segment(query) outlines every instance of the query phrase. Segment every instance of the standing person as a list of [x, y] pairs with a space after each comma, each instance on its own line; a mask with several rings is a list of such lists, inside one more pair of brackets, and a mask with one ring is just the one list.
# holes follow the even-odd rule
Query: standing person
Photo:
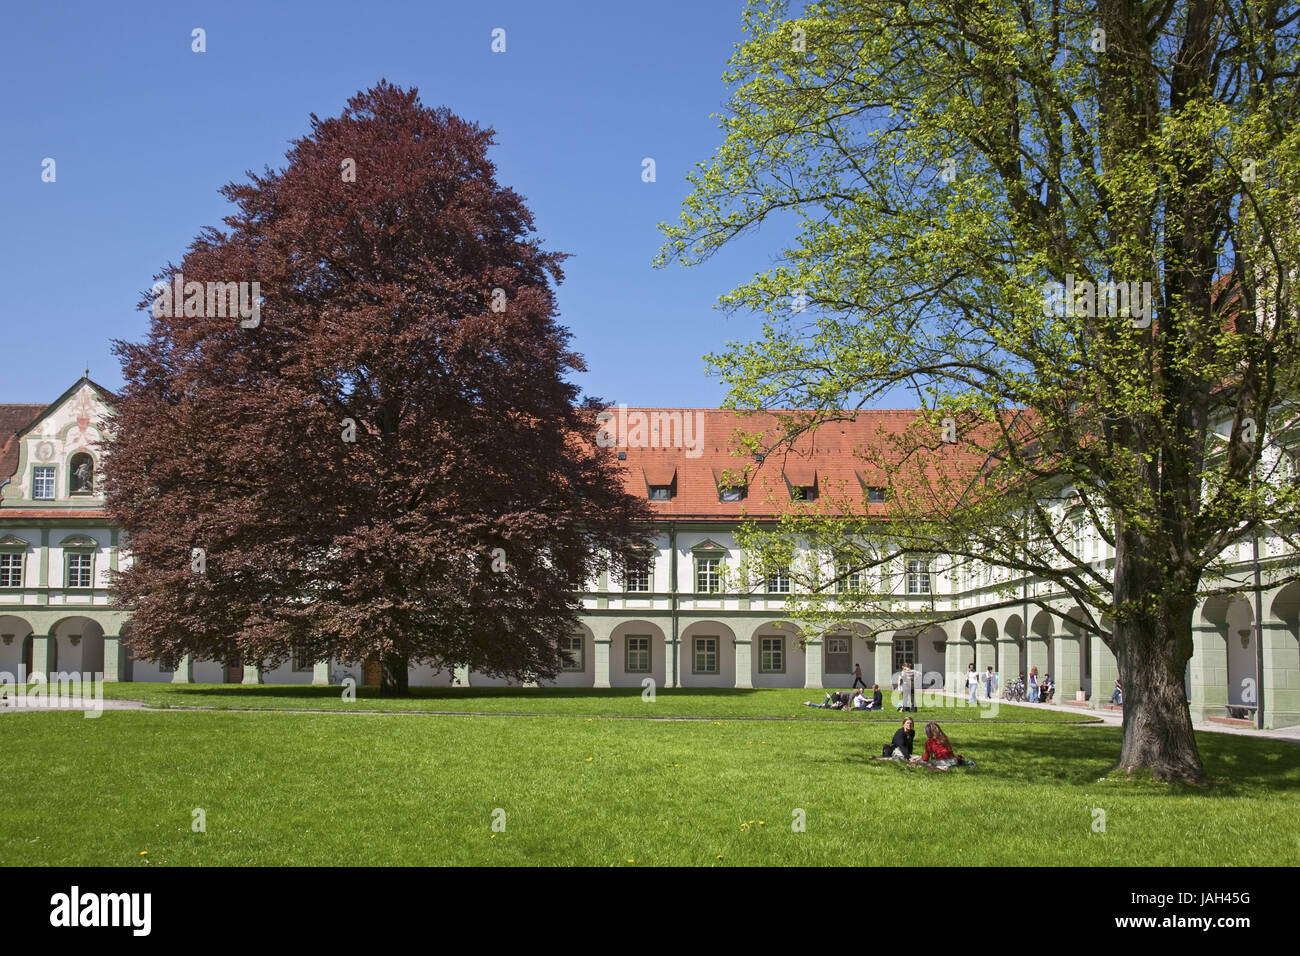
[[855, 663], [853, 671], [854, 675], [854, 682], [851, 688], [855, 689], [860, 686], [865, 690], [867, 687], [863, 678], [859, 664]]
[[1114, 682], [1114, 688], [1111, 699], [1112, 704], [1122, 705], [1123, 701], [1122, 694], [1122, 689], [1120, 680], [1117, 677]]
[[994, 694], [996, 682], [996, 676], [991, 665], [988, 667], [984, 678], [986, 691], [986, 699], [992, 700]]
[[1037, 667], [1035, 666], [1030, 669], [1026, 700], [1029, 702], [1038, 702], [1039, 699], [1037, 677]]
[[976, 670], [976, 666], [973, 662], [969, 664], [966, 680], [968, 688], [968, 702], [972, 705], [976, 705], [978, 700], [977, 695], [980, 682], [980, 678]]
[[914, 693], [916, 673], [912, 668], [910, 661], [905, 661], [904, 666], [900, 674], [897, 687], [901, 696], [899, 712], [908, 711], [915, 712]]

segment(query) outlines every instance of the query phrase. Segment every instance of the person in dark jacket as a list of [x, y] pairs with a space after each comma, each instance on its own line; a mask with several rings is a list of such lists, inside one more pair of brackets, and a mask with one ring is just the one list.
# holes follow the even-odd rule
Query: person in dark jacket
[[913, 719], [909, 716], [904, 721], [902, 725], [895, 733], [891, 742], [892, 753], [891, 758], [897, 760], [911, 760], [913, 744], [915, 733]]

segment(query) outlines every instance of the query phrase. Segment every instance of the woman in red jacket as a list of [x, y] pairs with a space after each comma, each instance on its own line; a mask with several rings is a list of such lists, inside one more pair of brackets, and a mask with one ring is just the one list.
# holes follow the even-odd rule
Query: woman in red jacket
[[925, 727], [926, 738], [923, 759], [924, 764], [931, 769], [946, 770], [953, 766], [974, 766], [974, 762], [966, 760], [953, 752], [950, 741], [937, 722], [929, 722]]

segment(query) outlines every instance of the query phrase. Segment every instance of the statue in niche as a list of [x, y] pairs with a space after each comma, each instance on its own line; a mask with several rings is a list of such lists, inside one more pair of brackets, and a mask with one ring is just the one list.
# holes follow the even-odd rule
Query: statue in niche
[[94, 468], [92, 460], [88, 457], [83, 457], [73, 470], [73, 482], [71, 490], [73, 494], [91, 494], [94, 490]]

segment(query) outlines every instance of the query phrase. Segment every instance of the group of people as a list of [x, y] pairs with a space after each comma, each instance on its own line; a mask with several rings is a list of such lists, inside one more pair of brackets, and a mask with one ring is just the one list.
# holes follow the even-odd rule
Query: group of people
[[820, 704], [815, 704], [811, 701], [806, 701], [805, 705], [825, 709], [848, 710], [869, 710], [880, 711], [883, 706], [883, 696], [878, 684], [874, 684], [869, 692], [864, 684], [860, 690], [838, 691], [828, 692], [824, 701]]
[[918, 756], [913, 753], [915, 732], [913, 717], [907, 716], [886, 747], [880, 758], [907, 762], [912, 766], [920, 766], [930, 770], [946, 771], [953, 767], [975, 767], [975, 762], [955, 753], [950, 740], [937, 722], [930, 722], [925, 725], [926, 738], [922, 755]]

